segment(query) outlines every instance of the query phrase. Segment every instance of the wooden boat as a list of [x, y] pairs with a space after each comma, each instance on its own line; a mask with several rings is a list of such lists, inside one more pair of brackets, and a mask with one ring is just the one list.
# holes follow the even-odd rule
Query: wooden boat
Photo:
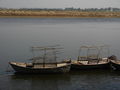
[[[58, 51], [55, 50], [60, 49], [62, 48], [52, 47], [32, 47], [32, 51], [43, 51], [43, 56], [41, 57], [36, 57], [34, 56], [31, 60], [33, 61], [29, 63], [15, 62], [9, 62], [9, 63], [13, 68], [16, 72], [21, 73], [65, 73], [70, 71], [71, 64], [70, 62], [66, 62], [62, 61], [63, 62], [57, 62], [56, 59], [57, 58], [56, 55]], [[49, 55], [49, 53], [51, 53], [52, 51], [52, 54]]]
[[82, 60], [72, 62], [71, 67], [71, 69], [77, 70], [80, 69], [78, 70], [91, 69], [108, 69], [109, 67], [109, 63], [107, 59], [105, 60], [100, 59], [102, 60], [97, 61], [99, 60], [94, 60], [92, 63], [87, 60], [82, 61]]
[[[73, 60], [71, 64], [71, 69], [77, 70], [92, 69], [105, 69], [109, 68], [109, 59], [107, 58], [101, 58], [100, 55], [101, 51], [100, 53], [101, 48], [99, 49], [98, 47], [94, 46], [89, 46], [91, 47], [85, 46], [81, 46], [80, 49], [80, 51], [78, 52], [81, 53], [82, 50], [81, 49], [85, 48], [87, 52], [86, 54], [88, 55], [84, 56], [80, 56], [80, 54], [79, 54], [78, 59], [77, 60]], [[93, 54], [89, 54], [90, 50], [97, 50], [97, 51], [95, 54], [91, 53]]]
[[110, 67], [114, 70], [120, 70], [120, 59], [119, 61], [115, 55], [113, 55], [109, 57], [110, 61]]
[[10, 64], [16, 72], [21, 73], [62, 73], [69, 72], [70, 68], [70, 64], [68, 63], [57, 63], [55, 67], [55, 64], [51, 64], [50, 62], [50, 64], [46, 64], [44, 68], [42, 65], [43, 64], [31, 64], [30, 66], [30, 63], [26, 63], [14, 62], [10, 62]]
[[114, 70], [120, 70], [120, 60], [111, 60], [110, 63], [110, 67]]

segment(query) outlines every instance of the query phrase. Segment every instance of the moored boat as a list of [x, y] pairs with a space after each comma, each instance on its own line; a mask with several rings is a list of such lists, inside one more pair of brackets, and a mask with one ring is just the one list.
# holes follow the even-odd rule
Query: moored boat
[[70, 68], [70, 63], [58, 63], [57, 62], [56, 67], [54, 63], [52, 64], [53, 63], [47, 64], [46, 64], [44, 68], [42, 64], [37, 64], [27, 63], [13, 62], [8, 63], [11, 65], [16, 72], [21, 73], [64, 73], [69, 72]]
[[110, 67], [114, 70], [120, 70], [120, 60], [111, 60], [110, 63]]
[[[109, 67], [109, 59], [108, 58], [104, 58], [100, 57], [100, 53], [102, 52], [100, 52], [101, 48], [99, 49], [98, 47], [94, 46], [89, 46], [91, 47], [85, 46], [81, 46], [80, 48], [79, 55], [77, 60], [73, 60], [71, 65], [71, 69], [77, 70], [92, 69], [108, 69]], [[86, 54], [88, 55], [82, 56], [80, 55], [83, 48], [88, 50], [85, 50], [88, 52]], [[90, 54], [91, 49], [92, 50], [95, 51], [93, 50], [97, 51], [97, 52]]]
[[71, 69], [78, 70], [91, 69], [108, 69], [109, 68], [109, 64], [108, 60], [100, 60], [98, 63], [97, 59], [95, 62], [95, 59], [93, 63], [89, 63], [89, 61], [88, 60], [84, 61], [80, 60], [78, 61], [76, 61], [72, 62], [71, 67]]
[[110, 63], [110, 67], [114, 70], [120, 70], [120, 59], [119, 61], [115, 55], [113, 55], [109, 57]]
[[61, 62], [57, 62], [56, 58], [58, 57], [56, 55], [58, 51], [56, 50], [61, 49], [63, 48], [52, 47], [54, 46], [50, 47], [32, 47], [32, 51], [43, 51], [42, 54], [44, 54], [40, 57], [33, 57], [31, 60], [33, 61], [29, 63], [26, 63], [22, 62], [24, 63], [18, 62], [9, 62], [9, 63], [13, 68], [16, 72], [21, 73], [65, 73], [70, 71], [71, 63], [69, 62], [63, 62], [65, 61]]

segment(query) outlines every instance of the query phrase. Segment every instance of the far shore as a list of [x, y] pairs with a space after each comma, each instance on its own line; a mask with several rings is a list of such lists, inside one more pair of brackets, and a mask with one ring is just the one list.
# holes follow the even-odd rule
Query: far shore
[[81, 11], [51, 11], [53, 10], [49, 11], [33, 11], [27, 10], [29, 11], [19, 10], [0, 10], [0, 18], [5, 17], [21, 17], [19, 18], [25, 17], [25, 18], [29, 17], [33, 18], [31, 17], [36, 18], [120, 18], [120, 12], [98, 12], [100, 11], [96, 12], [92, 11], [93, 12]]
[[0, 18], [120, 18], [120, 17], [89, 17], [91, 16], [87, 17], [83, 17], [81, 16], [82, 17], [78, 16], [80, 17], [73, 16], [75, 17], [71, 16], [0, 16]]

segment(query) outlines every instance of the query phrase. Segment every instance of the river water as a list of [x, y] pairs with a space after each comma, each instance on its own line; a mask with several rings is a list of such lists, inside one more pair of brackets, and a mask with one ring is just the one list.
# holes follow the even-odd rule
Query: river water
[[67, 90], [65, 89], [74, 90], [119, 90], [120, 88], [120, 72], [115, 72], [110, 70], [106, 71], [105, 70], [93, 71], [86, 71], [72, 72], [65, 74], [60, 75], [58, 74], [52, 75], [54, 74], [48, 75], [17, 75], [12, 72], [5, 72], [8, 68], [8, 66], [10, 70], [11, 68], [8, 64], [9, 61], [22, 61], [27, 62], [25, 61], [32, 57], [32, 52], [31, 54], [30, 47], [33, 46], [46, 46], [60, 44], [64, 49], [62, 54], [60, 54], [61, 60], [70, 58], [72, 59], [76, 59], [78, 54], [79, 49], [81, 45], [108, 45], [110, 49], [110, 51], [109, 55], [116, 55], [119, 59], [120, 57], [120, 38], [119, 40], [120, 34], [120, 18], [86, 18], [88, 19], [82, 18], [0, 18], [0, 90]]

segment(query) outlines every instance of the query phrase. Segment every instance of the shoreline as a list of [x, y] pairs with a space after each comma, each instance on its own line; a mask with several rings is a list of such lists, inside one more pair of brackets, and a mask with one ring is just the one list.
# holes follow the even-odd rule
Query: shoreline
[[91, 11], [93, 12], [85, 11], [51, 11], [53, 10], [49, 11], [35, 11], [27, 10], [29, 11], [21, 10], [0, 10], [0, 18], [3, 17], [17, 17], [21, 18], [24, 17], [28, 18], [26, 17], [33, 18], [31, 17], [38, 18], [120, 18], [120, 12], [97, 12]]
[[89, 17], [76, 16], [0, 16], [0, 18], [120, 18], [120, 17], [110, 16], [112, 17], [98, 17], [96, 16], [92, 17], [88, 16]]

